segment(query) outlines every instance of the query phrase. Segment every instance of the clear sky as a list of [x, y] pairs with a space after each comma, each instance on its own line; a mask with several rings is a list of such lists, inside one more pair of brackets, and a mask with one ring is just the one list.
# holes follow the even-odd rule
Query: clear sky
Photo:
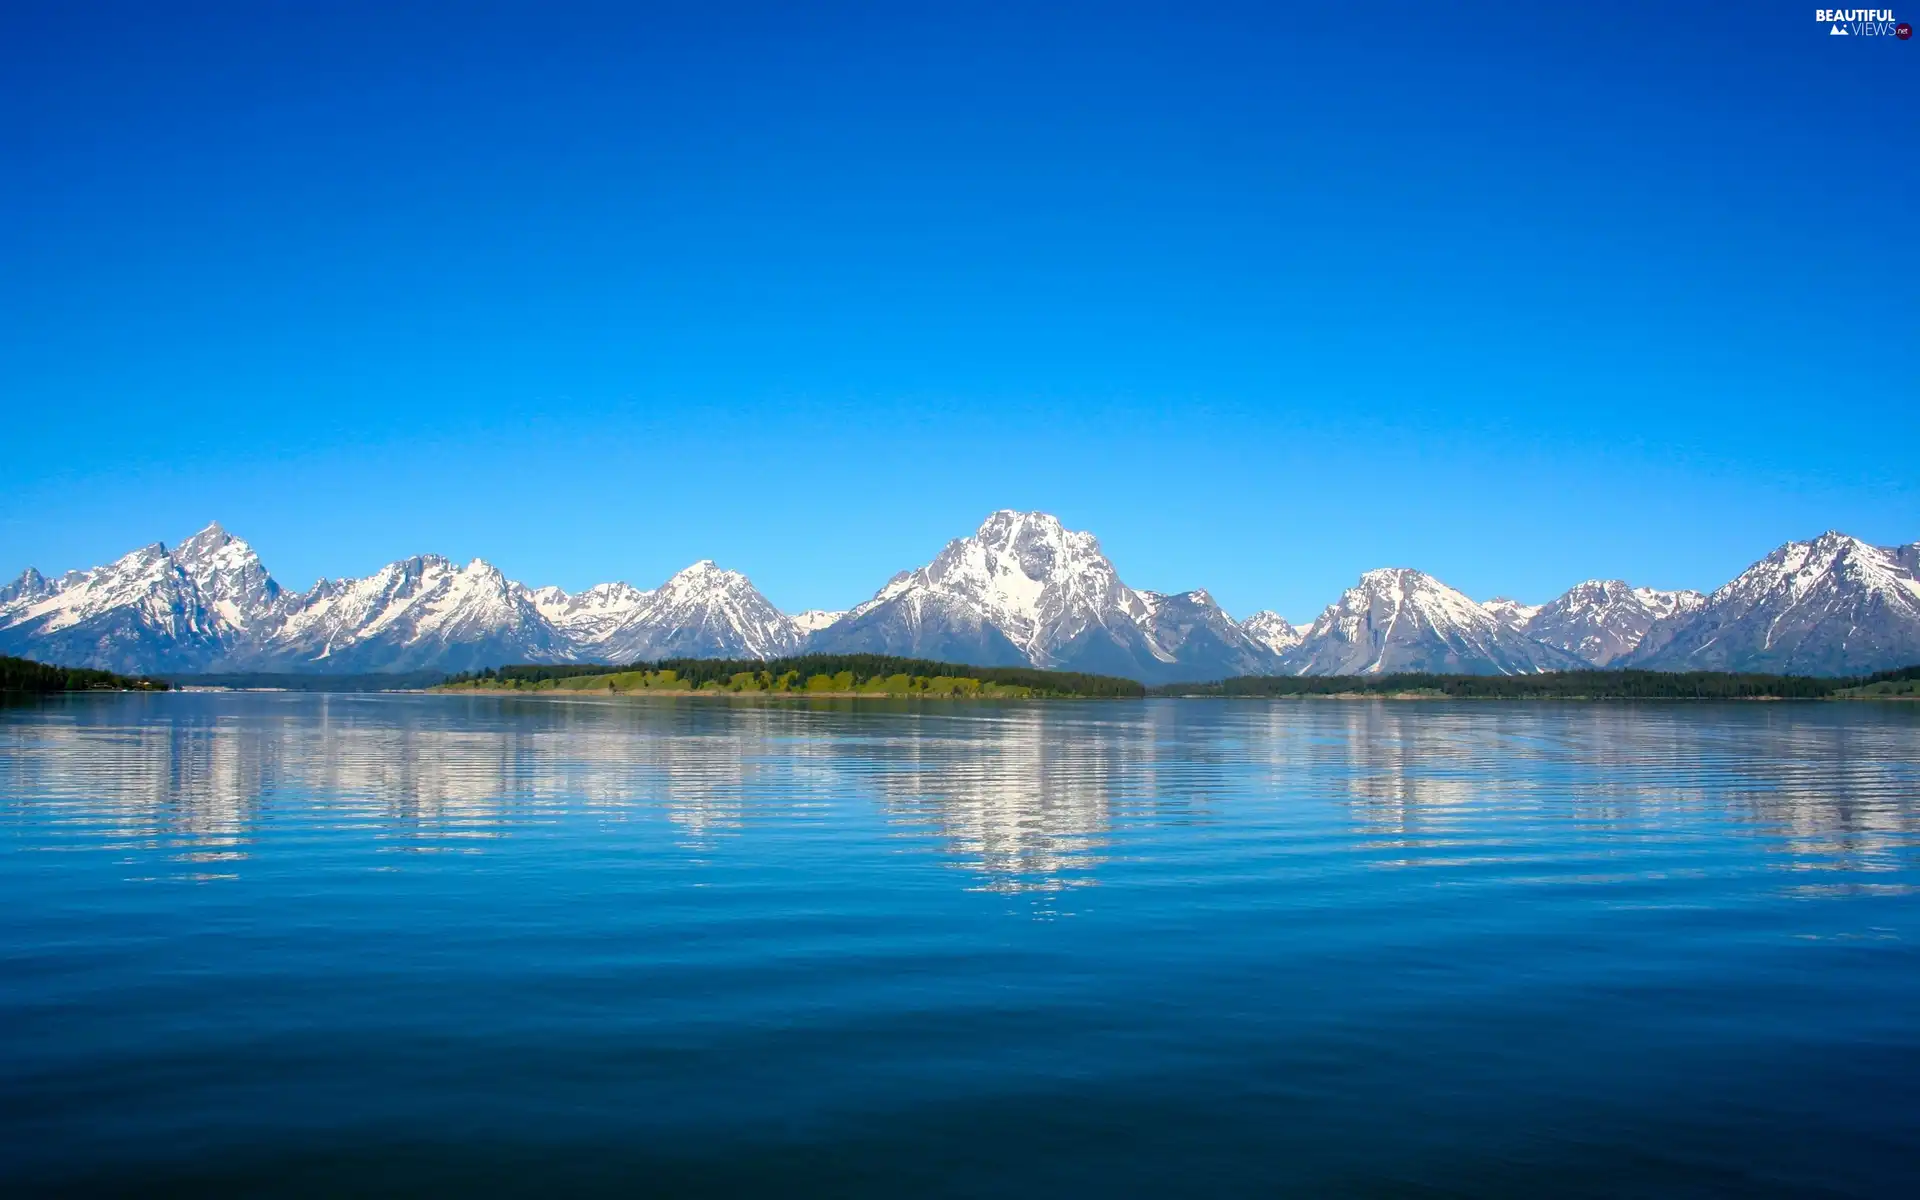
[[8, 463], [0, 498], [0, 573], [89, 565], [221, 519], [290, 587], [425, 551], [487, 558], [529, 584], [653, 583], [702, 556], [746, 572], [783, 608], [847, 606], [1002, 507], [1041, 508], [1098, 535], [1130, 584], [1167, 591], [1205, 585], [1230, 609], [1310, 617], [1367, 567], [1414, 565], [1472, 593], [1542, 600], [1591, 575], [1707, 589], [1781, 542], [1835, 527], [1881, 543], [1920, 540], [1920, 39], [1833, 37], [1802, 4], [1035, 5], [39, 5], [14, 0], [0, 18], [0, 395]]

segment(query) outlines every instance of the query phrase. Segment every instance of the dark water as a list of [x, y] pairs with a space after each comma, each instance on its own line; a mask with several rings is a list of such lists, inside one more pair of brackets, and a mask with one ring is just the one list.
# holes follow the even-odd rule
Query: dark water
[[1043, 1196], [1345, 1194], [1914, 1195], [1920, 1137], [1920, 706], [1147, 702], [911, 706], [252, 694], [88, 697], [0, 709], [0, 1190], [421, 1191]]

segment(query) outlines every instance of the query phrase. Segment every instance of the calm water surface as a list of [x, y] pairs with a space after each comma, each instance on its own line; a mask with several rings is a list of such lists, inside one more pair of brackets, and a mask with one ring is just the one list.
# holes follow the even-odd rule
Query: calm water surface
[[0, 708], [0, 1190], [1046, 1195], [1364, 1194], [1915, 1195], [1920, 1158], [1920, 706], [1144, 702], [946, 705], [180, 694], [79, 698]]

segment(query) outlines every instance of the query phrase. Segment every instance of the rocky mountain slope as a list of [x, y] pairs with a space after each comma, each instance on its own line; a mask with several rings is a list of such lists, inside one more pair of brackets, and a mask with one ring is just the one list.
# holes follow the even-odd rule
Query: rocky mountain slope
[[1527, 605], [1507, 597], [1497, 597], [1481, 603], [1481, 607], [1497, 621], [1511, 628], [1523, 630], [1527, 624], [1541, 609], [1541, 605]]
[[1835, 532], [1783, 546], [1708, 597], [1591, 579], [1542, 606], [1501, 598], [1481, 603], [1411, 568], [1369, 571], [1308, 627], [1264, 611], [1236, 623], [1204, 589], [1170, 595], [1128, 587], [1095, 538], [1043, 513], [1003, 511], [850, 610], [783, 615], [742, 575], [702, 560], [651, 590], [615, 581], [579, 591], [525, 587], [480, 558], [462, 566], [433, 554], [404, 559], [360, 579], [323, 580], [305, 594], [282, 590], [249, 545], [213, 524], [172, 549], [156, 542], [103, 566], [50, 578], [31, 568], [0, 589], [0, 653], [129, 673], [270, 670], [358, 672], [470, 668], [514, 662], [625, 662], [666, 657], [772, 657], [806, 650], [887, 653], [988, 665], [1027, 665], [1123, 675], [1152, 682], [1193, 681], [1249, 674], [1371, 674], [1411, 671], [1502, 673], [1617, 666], [1852, 674], [1920, 662], [1920, 544], [1881, 548]]
[[289, 605], [284, 620], [230, 658], [228, 669], [310, 668], [334, 672], [371, 672], [439, 668], [465, 670], [503, 662], [562, 661], [572, 656], [566, 639], [544, 618], [528, 592], [481, 558], [460, 566], [438, 555], [422, 555], [396, 562], [363, 579], [324, 581]]
[[1920, 543], [1882, 548], [1832, 530], [1811, 541], [1787, 543], [1705, 598], [1695, 611], [1675, 615], [1658, 623], [1627, 663], [1663, 670], [1745, 670], [1825, 675], [1856, 674], [1920, 662]]
[[87, 666], [125, 673], [148, 673], [161, 669], [196, 668], [218, 661], [234, 642], [234, 633], [201, 596], [192, 577], [157, 543], [132, 552], [105, 566], [71, 573], [49, 582], [34, 572], [26, 573], [7, 589], [17, 597], [0, 607], [0, 652], [63, 665]]
[[1505, 674], [1574, 669], [1586, 665], [1569, 653], [1541, 643], [1497, 619], [1480, 604], [1429, 575], [1405, 567], [1368, 571], [1312, 624], [1299, 644], [1282, 656], [1283, 668], [1290, 673], [1312, 675], [1384, 674], [1411, 672]]
[[708, 559], [682, 570], [644, 598], [642, 604], [598, 642], [575, 644], [580, 656], [621, 663], [679, 657], [770, 658], [797, 652], [806, 637], [800, 627], [766, 600], [743, 574], [721, 568]]
[[1277, 656], [1234, 623], [1203, 590], [1171, 596], [1127, 588], [1091, 533], [1068, 531], [1050, 514], [1004, 510], [990, 515], [974, 534], [951, 541], [929, 565], [896, 576], [872, 598], [808, 638], [808, 650], [897, 654], [989, 665], [1022, 665], [1123, 675], [1151, 681], [1205, 678], [1277, 669]]
[[1300, 644], [1304, 639], [1308, 627], [1295, 625], [1271, 610], [1264, 610], [1254, 614], [1243, 621], [1241, 627], [1244, 632], [1276, 654], [1284, 654]]
[[467, 669], [510, 662], [625, 661], [673, 656], [752, 657], [793, 652], [806, 632], [767, 602], [742, 575], [702, 561], [648, 592], [623, 583], [601, 584], [572, 596], [557, 588], [528, 589], [480, 558], [462, 566], [434, 554], [407, 558], [360, 579], [322, 580], [306, 593], [288, 593], [269, 575], [252, 548], [213, 524], [171, 550], [157, 542], [108, 565], [50, 580], [30, 568], [0, 592], [0, 652], [130, 672], [310, 670], [337, 673]]
[[1669, 591], [1631, 586], [1619, 580], [1591, 580], [1579, 584], [1547, 604], [1534, 609], [1518, 628], [1534, 639], [1567, 652], [1596, 667], [1612, 666], [1636, 651], [1657, 622], [1678, 620], [1698, 611], [1706, 598], [1694, 591]]

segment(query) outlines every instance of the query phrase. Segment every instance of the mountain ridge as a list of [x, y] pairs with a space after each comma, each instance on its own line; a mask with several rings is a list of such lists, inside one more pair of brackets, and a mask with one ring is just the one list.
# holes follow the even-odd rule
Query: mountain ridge
[[214, 522], [172, 548], [151, 542], [107, 564], [50, 577], [31, 567], [0, 588], [0, 651], [122, 672], [469, 670], [509, 662], [633, 662], [675, 657], [761, 659], [804, 653], [883, 653], [992, 666], [1089, 671], [1159, 683], [1260, 675], [1380, 675], [1406, 671], [1518, 674], [1601, 667], [1857, 674], [1920, 661], [1920, 543], [1881, 548], [1836, 531], [1781, 545], [1709, 596], [1592, 578], [1537, 606], [1504, 597], [1477, 602], [1422, 571], [1401, 567], [1368, 571], [1311, 622], [1297, 625], [1269, 610], [1235, 621], [1204, 588], [1168, 594], [1129, 587], [1092, 534], [1068, 529], [1048, 513], [1000, 510], [918, 568], [898, 572], [865, 601], [845, 610], [783, 614], [742, 574], [701, 559], [651, 589], [616, 581], [575, 591], [519, 584], [483, 558], [461, 564], [432, 553], [397, 560], [364, 577], [322, 580], [303, 593], [281, 588], [251, 546]]

